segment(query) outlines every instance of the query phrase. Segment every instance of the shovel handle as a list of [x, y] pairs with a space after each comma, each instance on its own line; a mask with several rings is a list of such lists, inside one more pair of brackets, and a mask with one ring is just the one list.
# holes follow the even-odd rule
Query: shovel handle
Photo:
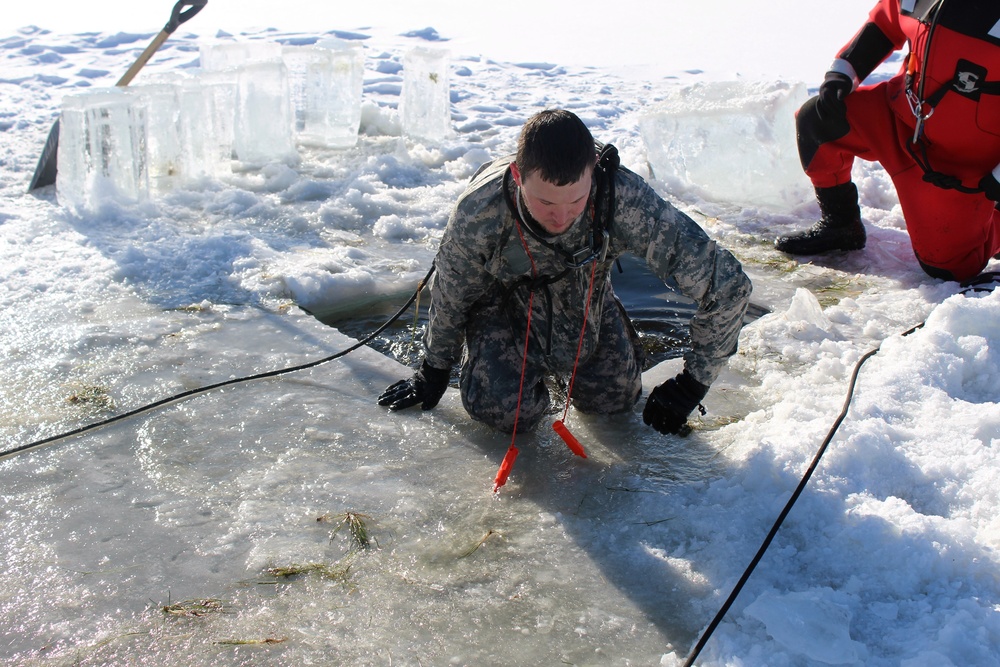
[[201, 10], [206, 5], [208, 0], [178, 0], [173, 9], [171, 18], [161, 31], [154, 38], [135, 62], [115, 85], [119, 87], [127, 86], [177, 27], [191, 18]]
[[178, 0], [172, 11], [171, 17], [162, 30], [167, 34], [171, 34], [183, 23], [192, 18], [206, 6], [208, 0]]

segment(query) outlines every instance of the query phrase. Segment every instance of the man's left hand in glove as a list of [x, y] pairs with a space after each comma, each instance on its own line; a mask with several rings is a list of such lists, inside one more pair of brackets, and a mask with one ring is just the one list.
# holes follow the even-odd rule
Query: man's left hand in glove
[[662, 434], [678, 434], [686, 424], [688, 415], [698, 406], [707, 393], [709, 388], [696, 380], [685, 369], [682, 373], [655, 388], [650, 394], [643, 412], [643, 421]]

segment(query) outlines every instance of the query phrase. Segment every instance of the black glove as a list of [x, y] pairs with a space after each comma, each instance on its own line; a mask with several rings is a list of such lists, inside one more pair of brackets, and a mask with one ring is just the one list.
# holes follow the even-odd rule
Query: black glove
[[643, 412], [643, 422], [663, 434], [678, 434], [686, 424], [687, 417], [699, 404], [710, 388], [695, 380], [685, 369], [682, 373], [655, 388], [650, 394]]
[[450, 377], [450, 369], [440, 369], [430, 366], [425, 359], [419, 368], [410, 379], [402, 380], [388, 387], [378, 398], [378, 406], [388, 406], [390, 410], [402, 410], [421, 403], [422, 410], [429, 410], [436, 406], [447, 389]]
[[848, 76], [839, 72], [830, 71], [826, 73], [824, 81], [820, 86], [816, 108], [818, 114], [821, 120], [826, 121], [844, 119], [846, 115], [845, 97], [853, 91], [853, 82]]
[[1000, 202], [1000, 183], [992, 172], [986, 174], [980, 181], [978, 185], [979, 187], [984, 193], [986, 197], [996, 202]]

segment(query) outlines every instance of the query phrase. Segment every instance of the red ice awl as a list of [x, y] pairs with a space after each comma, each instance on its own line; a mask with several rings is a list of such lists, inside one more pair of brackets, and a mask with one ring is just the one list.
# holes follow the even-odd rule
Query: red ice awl
[[568, 429], [564, 424], [562, 420], [556, 420], [553, 424], [553, 429], [563, 440], [574, 454], [583, 458], [588, 458], [581, 444], [578, 440]]
[[[515, 460], [520, 451], [512, 444], [508, 449], [502, 462], [495, 479], [493, 488], [493, 492], [496, 493], [506, 484], [514, 464]], [[572, 434], [564, 424], [562, 420], [558, 420], [553, 423], [553, 429], [563, 440], [574, 454], [583, 458], [588, 458], [580, 442]]]
[[494, 482], [493, 493], [497, 493], [501, 487], [505, 485], [512, 469], [514, 462], [519, 452], [519, 450], [512, 444], [507, 451], [499, 469]]

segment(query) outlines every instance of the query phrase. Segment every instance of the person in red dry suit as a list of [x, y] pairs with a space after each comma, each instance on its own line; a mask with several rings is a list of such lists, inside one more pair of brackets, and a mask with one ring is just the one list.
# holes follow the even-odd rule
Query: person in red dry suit
[[[822, 219], [804, 232], [779, 237], [774, 244], [778, 250], [799, 256], [834, 250], [856, 250], [865, 247], [866, 236], [851, 175], [854, 156], [881, 163], [895, 184], [914, 253], [924, 272], [935, 278], [963, 281], [977, 275], [1000, 249], [1000, 120], [1000, 3], [996, 0], [879, 0], [864, 26], [837, 55], [816, 96], [807, 101], [796, 114], [798, 148], [803, 168], [814, 185]], [[877, 66], [905, 45], [909, 47], [900, 72], [888, 80], [870, 85], [860, 85]]]

